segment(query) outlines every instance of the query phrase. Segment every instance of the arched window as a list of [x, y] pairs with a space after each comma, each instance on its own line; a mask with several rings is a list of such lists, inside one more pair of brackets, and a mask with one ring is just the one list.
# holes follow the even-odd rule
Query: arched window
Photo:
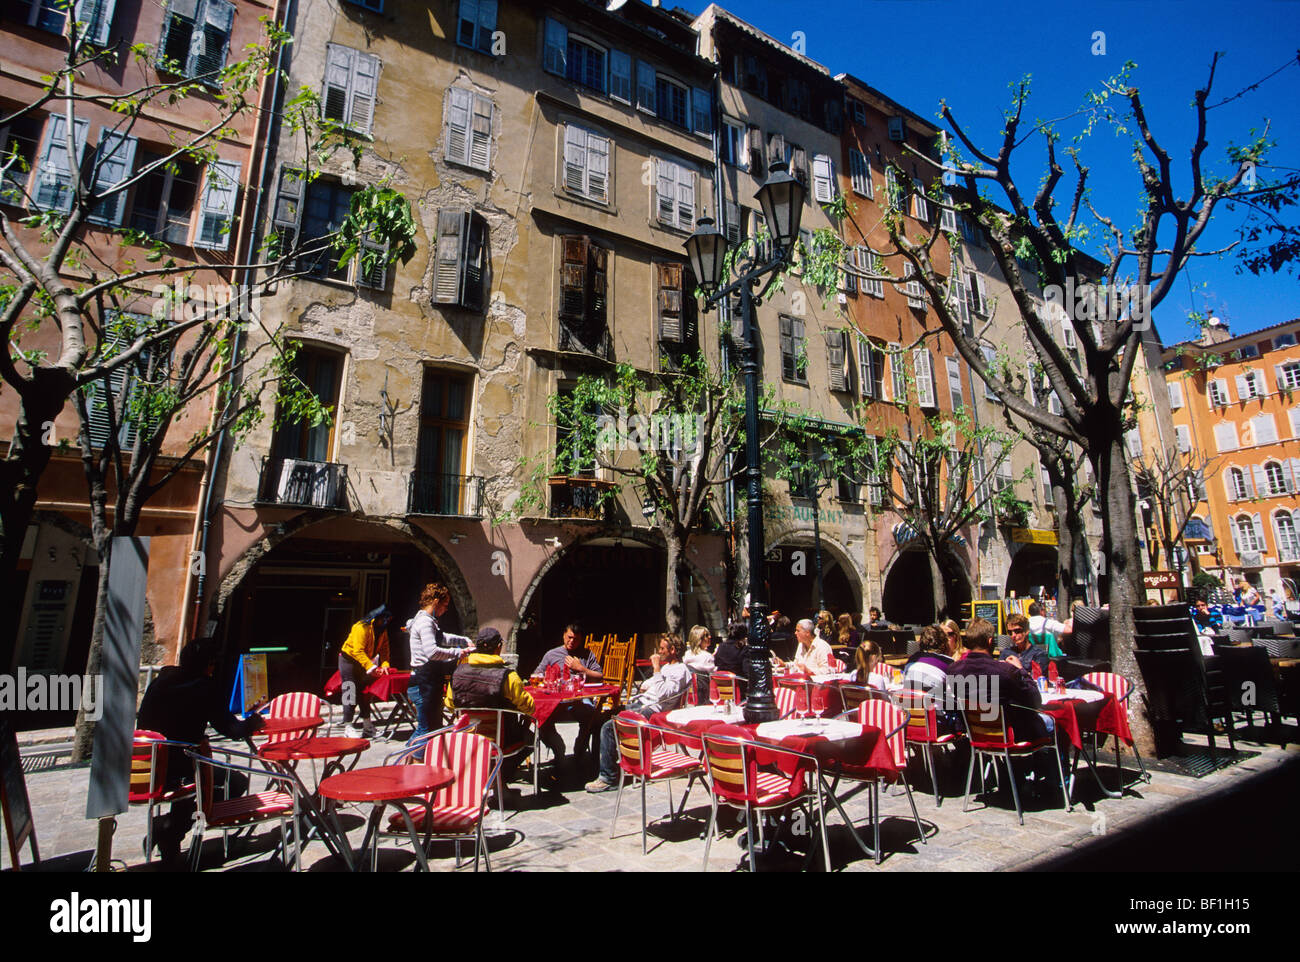
[[1255, 528], [1249, 515], [1241, 514], [1234, 520], [1234, 527], [1237, 537], [1237, 547], [1239, 552], [1257, 552], [1263, 549], [1257, 536]]
[[1287, 487], [1282, 467], [1278, 462], [1271, 461], [1263, 465], [1267, 481], [1268, 492], [1269, 496], [1279, 496], [1287, 494]]
[[1251, 495], [1247, 483], [1246, 476], [1242, 469], [1233, 467], [1229, 469], [1229, 480], [1231, 496], [1233, 500], [1247, 500]]
[[1297, 535], [1294, 519], [1292, 513], [1284, 510], [1280, 510], [1274, 513], [1273, 521], [1278, 541], [1279, 560], [1284, 562], [1291, 561], [1300, 561], [1300, 539]]

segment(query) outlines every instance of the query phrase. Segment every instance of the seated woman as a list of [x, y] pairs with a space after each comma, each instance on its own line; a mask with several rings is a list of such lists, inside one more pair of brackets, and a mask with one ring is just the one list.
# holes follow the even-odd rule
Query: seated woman
[[837, 636], [835, 642], [838, 647], [856, 648], [860, 641], [859, 633], [853, 623], [853, 618], [848, 612], [840, 615], [837, 621]]
[[883, 653], [879, 645], [871, 640], [864, 640], [857, 647], [855, 653], [855, 669], [850, 683], [872, 687], [882, 691], [886, 690], [890, 677], [884, 674], [888, 669], [884, 661]]
[[952, 664], [953, 659], [948, 653], [951, 649], [951, 638], [947, 626], [953, 624], [952, 633], [961, 639], [954, 623], [946, 622], [924, 628], [919, 639], [919, 650], [910, 657], [903, 670], [904, 687], [928, 692], [944, 685], [948, 666]]
[[688, 649], [682, 660], [687, 667], [697, 671], [712, 671], [715, 667], [715, 659], [712, 650], [712, 637], [708, 628], [701, 625], [695, 625], [690, 631], [688, 638]]

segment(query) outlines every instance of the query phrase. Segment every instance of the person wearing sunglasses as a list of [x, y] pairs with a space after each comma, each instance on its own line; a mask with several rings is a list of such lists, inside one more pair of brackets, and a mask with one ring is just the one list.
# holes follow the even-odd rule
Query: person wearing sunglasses
[[1041, 671], [1046, 674], [1051, 660], [1046, 647], [1032, 644], [1029, 632], [1029, 620], [1022, 614], [1014, 613], [1007, 618], [1007, 630], [1011, 640], [1009, 648], [1001, 653], [1001, 660], [1028, 671], [1030, 662], [1037, 663]]

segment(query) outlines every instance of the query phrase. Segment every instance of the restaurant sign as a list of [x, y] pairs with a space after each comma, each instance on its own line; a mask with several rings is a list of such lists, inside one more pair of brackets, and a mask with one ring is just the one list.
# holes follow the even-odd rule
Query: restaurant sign
[[1058, 541], [1056, 532], [1052, 530], [1012, 527], [1012, 541], [1021, 543], [1051, 545], [1057, 545]]
[[1143, 586], [1148, 589], [1176, 589], [1182, 586], [1177, 572], [1169, 571], [1148, 571], [1143, 573]]

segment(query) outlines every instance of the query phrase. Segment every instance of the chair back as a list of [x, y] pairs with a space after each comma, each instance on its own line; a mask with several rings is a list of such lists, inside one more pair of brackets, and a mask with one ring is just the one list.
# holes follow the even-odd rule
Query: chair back
[[1111, 647], [1110, 640], [1109, 610], [1105, 609], [1080, 606], [1073, 612], [1072, 655], [1083, 659], [1109, 660]]
[[629, 774], [640, 777], [647, 774], [644, 762], [646, 751], [651, 747], [647, 743], [646, 736], [647, 720], [634, 712], [624, 711], [614, 718], [615, 731], [619, 753], [620, 767]]
[[1250, 712], [1256, 710], [1271, 714], [1281, 714], [1278, 686], [1266, 651], [1261, 647], [1214, 646], [1218, 668], [1222, 673], [1222, 686], [1229, 705], [1233, 710]]
[[144, 803], [158, 798], [165, 793], [167, 769], [168, 749], [156, 743], [165, 741], [165, 735], [149, 730], [135, 730], [133, 736], [128, 797], [129, 803]]
[[712, 791], [716, 796], [730, 801], [749, 802], [756, 800], [755, 786], [757, 769], [754, 755], [745, 741], [739, 737], [714, 734], [713, 730], [702, 732], [703, 753]]
[[[776, 685], [774, 692], [774, 700], [781, 719], [793, 717], [799, 712], [807, 710], [806, 698], [801, 699], [802, 687], [798, 690], [784, 685]], [[805, 703], [801, 706], [801, 701]]]
[[905, 731], [909, 713], [891, 701], [872, 698], [861, 703], [858, 709], [858, 719], [860, 724], [876, 727], [882, 732], [881, 737], [886, 738], [895, 766], [902, 770], [906, 765], [906, 738]]
[[738, 676], [733, 673], [724, 671], [714, 671], [710, 678], [710, 701], [730, 701], [740, 703], [740, 686]]
[[[282, 718], [321, 717], [321, 700], [319, 696], [306, 692], [293, 692], [280, 695], [271, 700], [267, 707], [267, 718]], [[299, 737], [305, 732], [310, 733], [310, 728], [305, 730], [287, 731], [267, 736], [267, 744], [287, 741]]]
[[971, 747], [978, 750], [999, 750], [1010, 744], [1010, 735], [1008, 731], [1006, 714], [1003, 706], [995, 704], [976, 705], [962, 704], [961, 712]]
[[1123, 704], [1127, 708], [1127, 700], [1132, 690], [1132, 684], [1121, 675], [1115, 673], [1098, 671], [1088, 673], [1082, 676], [1082, 680], [1102, 691], [1112, 695], [1118, 703]]
[[691, 675], [691, 683], [686, 696], [686, 704], [694, 706], [707, 699], [709, 690], [711, 672], [693, 668], [689, 668]]
[[500, 748], [486, 737], [468, 731], [451, 731], [433, 736], [425, 745], [424, 763], [432, 767], [449, 769], [455, 773], [454, 780], [436, 791], [431, 797], [430, 804], [432, 808], [480, 809], [492, 782], [492, 776], [501, 754]]
[[1209, 693], [1198, 647], [1194, 649], [1157, 650], [1135, 650], [1134, 655], [1143, 677], [1148, 713], [1153, 722], [1177, 723], [1183, 731], [1204, 732], [1210, 728]]
[[829, 666], [833, 672], [842, 673], [846, 670], [846, 663], [838, 658], [833, 656], [828, 659]]
[[869, 700], [890, 700], [887, 693], [871, 687], [858, 684], [841, 684], [836, 687], [843, 705], [843, 710], [854, 710]]
[[602, 640], [598, 642], [593, 641], [588, 643], [588, 649], [597, 662], [603, 663], [603, 657], [607, 642], [603, 637]]
[[625, 691], [630, 684], [635, 662], [634, 653], [635, 635], [633, 639], [623, 642], [612, 641], [606, 646], [602, 661], [602, 674], [607, 682], [621, 685]]
[[927, 741], [935, 741], [939, 738], [937, 713], [934, 696], [928, 692], [916, 689], [905, 689], [897, 694], [898, 702], [908, 715], [908, 722], [905, 735], [916, 740]]

